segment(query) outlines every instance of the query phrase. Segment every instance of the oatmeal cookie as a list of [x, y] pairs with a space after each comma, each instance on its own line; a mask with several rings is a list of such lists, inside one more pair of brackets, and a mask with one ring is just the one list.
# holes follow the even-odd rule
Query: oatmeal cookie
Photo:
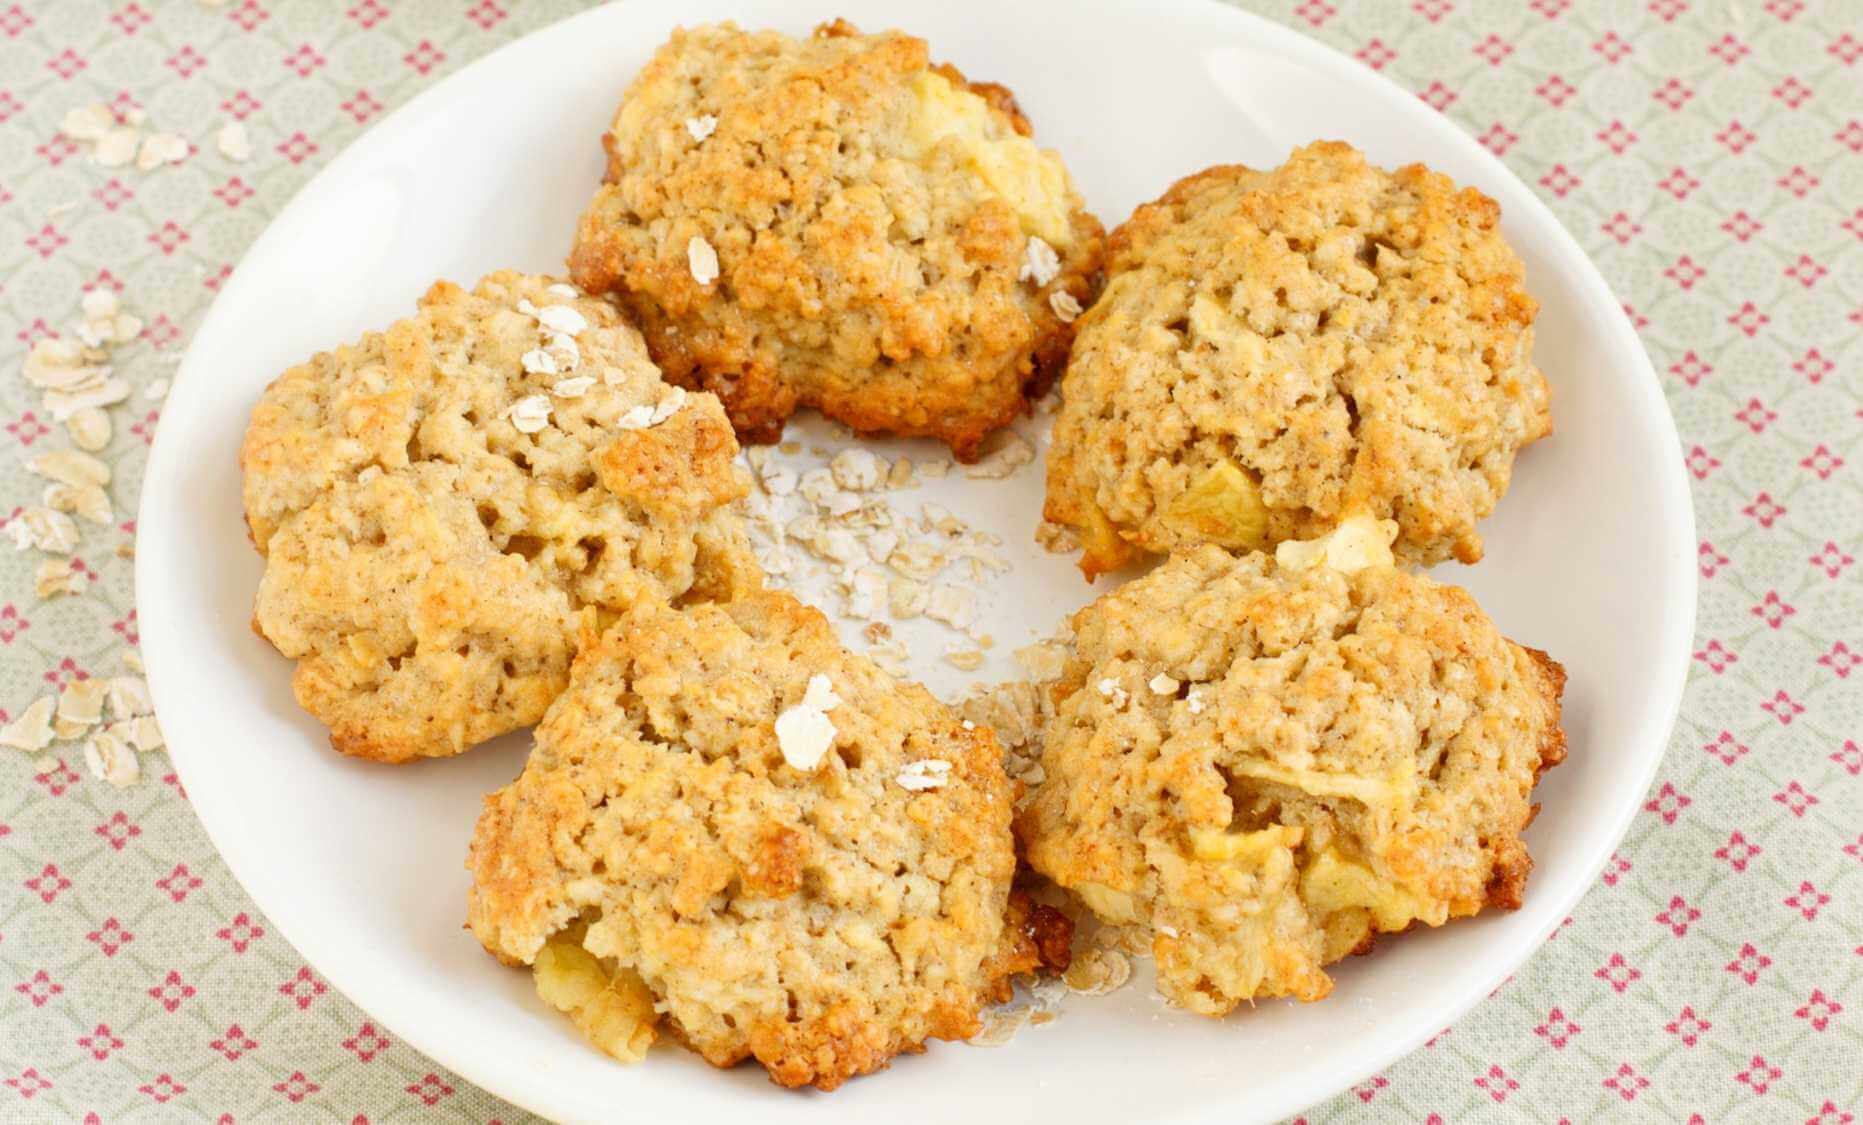
[[839, 20], [806, 39], [721, 25], [678, 31], [632, 83], [603, 142], [609, 157], [605, 181], [581, 220], [569, 262], [574, 278], [593, 292], [613, 293], [644, 331], [654, 358], [675, 383], [717, 392], [744, 440], [772, 441], [797, 406], [812, 406], [860, 431], [938, 437], [968, 462], [985, 436], [1014, 417], [1065, 362], [1075, 314], [1095, 296], [1103, 240], [1101, 226], [1083, 207], [1057, 154], [1037, 148], [1012, 96], [1001, 86], [971, 83], [952, 67], [930, 63], [926, 42], [897, 32], [865, 36]]
[[1222, 165], [1184, 179], [1114, 232], [1109, 241], [1107, 291], [1079, 325], [1049, 459], [1046, 516], [1080, 531], [1087, 576], [1204, 541], [1244, 550], [1323, 534], [1355, 511], [1398, 521], [1397, 555], [1405, 563], [1476, 562], [1483, 552], [1476, 526], [1506, 490], [1517, 449], [1551, 432], [1547, 385], [1531, 358], [1536, 303], [1523, 288], [1523, 265], [1497, 229], [1500, 208], [1490, 199], [1418, 164], [1386, 173], [1345, 143], [1320, 142], [1299, 150], [1272, 172]]
[[448, 755], [537, 720], [565, 683], [579, 623], [589, 614], [612, 616], [640, 601], [727, 597], [761, 583], [731, 504], [747, 488], [732, 465], [737, 443], [717, 401], [663, 384], [640, 339], [608, 303], [545, 277], [495, 272], [470, 292], [440, 281], [421, 299], [418, 314], [284, 372], [256, 405], [241, 453], [246, 521], [265, 566], [253, 627], [298, 664], [293, 687], [300, 704], [330, 727], [332, 744], [343, 753], [386, 761]]
[[[471, 846], [469, 925], [501, 961], [538, 965], [539, 982], [556, 977], [555, 961], [593, 959], [624, 994], [643, 987], [673, 1036], [721, 1068], [754, 1056], [780, 1085], [831, 1088], [936, 1038], [964, 1038], [977, 1031], [980, 1004], [1006, 996], [1008, 974], [1033, 969], [1050, 937], [1026, 902], [1012, 908], [1011, 787], [989, 730], [969, 727], [918, 685], [902, 684], [841, 646], [824, 616], [785, 593], [767, 592], [682, 610], [642, 607], [587, 647], [574, 663], [571, 684], [537, 729], [537, 745], [521, 777], [487, 799]], [[592, 1036], [618, 1056], [630, 1058], [641, 1037], [610, 1031]]]
[[1190, 549], [1076, 614], [1068, 667], [1050, 687], [1057, 707], [1043, 734], [1044, 782], [1016, 824], [1032, 867], [1073, 891], [1105, 922], [1150, 926], [1161, 992], [1192, 1011], [1218, 1016], [1255, 997], [1319, 999], [1332, 988], [1323, 966], [1369, 947], [1374, 935], [1520, 904], [1531, 861], [1520, 835], [1537, 810], [1528, 796], [1540, 773], [1565, 757], [1559, 715], [1564, 673], [1549, 657], [1505, 640], [1465, 591], [1388, 566], [1388, 521], [1374, 538], [1354, 533], [1352, 520], [1327, 544], [1283, 543], [1280, 558], [1260, 552], [1238, 557], [1212, 545]]

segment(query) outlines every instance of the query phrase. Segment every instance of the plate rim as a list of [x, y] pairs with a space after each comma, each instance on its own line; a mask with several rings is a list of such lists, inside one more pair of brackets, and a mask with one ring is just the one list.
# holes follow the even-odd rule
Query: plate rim
[[[1621, 842], [1664, 759], [1680, 713], [1688, 671], [1688, 650], [1699, 610], [1697, 569], [1685, 564], [1670, 600], [1680, 605], [1664, 648], [1675, 651], [1674, 666], [1651, 673], [1649, 696], [1662, 704], [1644, 712], [1639, 731], [1652, 746], [1624, 787], [1627, 795], [1579, 878], [1563, 891], [1545, 929], [1410, 1027], [1274, 1093], [1255, 1090], [1248, 1106], [1215, 1101], [1182, 1112], [1181, 1121], [1220, 1111], [1226, 1121], [1282, 1118], [1330, 1098], [1415, 1051], [1436, 1029], [1457, 1022], [1536, 954], [1548, 936], [1594, 886], [1613, 849]], [[458, 1036], [439, 1035], [414, 1014], [372, 994], [365, 1005], [351, 985], [353, 951], [341, 949], [290, 905], [288, 891], [269, 882], [258, 857], [225, 848], [238, 815], [212, 783], [204, 762], [186, 748], [195, 725], [186, 719], [174, 724], [167, 751], [196, 817], [222, 862], [290, 946], [361, 1010], [416, 1050], [496, 1096], [546, 1118], [560, 1111], [544, 1098], [543, 1083], [525, 1083], [492, 1064], [496, 1052], [468, 1050]], [[176, 397], [212, 393], [188, 373], [200, 364], [194, 344], [221, 331], [234, 295], [253, 283], [246, 263], [269, 256], [300, 206], [369, 158], [408, 122], [423, 118], [509, 59], [612, 16], [614, 5], [601, 5], [532, 31], [479, 57], [372, 123], [290, 197], [243, 253], [192, 336], [174, 381]], [[1559, 256], [1572, 262], [1581, 307], [1600, 314], [1607, 348], [1632, 370], [1631, 397], [1672, 447], [1679, 449], [1679, 432], [1647, 351], [1599, 268], [1549, 206], [1501, 160], [1445, 114], [1418, 115], [1435, 143], [1455, 149], [1460, 160], [1480, 169], [1485, 184], [1509, 183], [1520, 189], [1508, 210], [1526, 210], [1535, 225], [1548, 229]], [[1216, 0], [1158, 0], [1148, 6], [1159, 19], [1213, 18], [1230, 20], [1262, 46], [1323, 69], [1346, 67], [1393, 99], [1407, 101], [1415, 96], [1383, 74], [1290, 26]], [[138, 602], [141, 649], [169, 654], [146, 660], [147, 679], [160, 715], [186, 715], [166, 670], [185, 653], [186, 630], [162, 605]], [[137, 507], [138, 537], [161, 545], [167, 533], [159, 518], [151, 525], [145, 517], [186, 464], [178, 441], [159, 426], [148, 458]], [[1656, 489], [1666, 498], [1659, 518], [1675, 524], [1686, 544], [1696, 542], [1695, 513], [1679, 457], [1662, 461]], [[158, 588], [156, 569], [168, 553], [151, 548], [136, 552], [136, 590]], [[1098, 0], [1096, 7], [1128, 6], [1121, 0]]]

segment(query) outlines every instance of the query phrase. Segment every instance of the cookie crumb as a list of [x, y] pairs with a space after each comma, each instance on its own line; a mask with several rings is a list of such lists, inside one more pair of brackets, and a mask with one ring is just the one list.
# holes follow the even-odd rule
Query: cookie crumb
[[1006, 433], [994, 450], [966, 469], [966, 476], [972, 479], [1004, 479], [1034, 460], [1034, 449], [1027, 440], [1012, 432]]

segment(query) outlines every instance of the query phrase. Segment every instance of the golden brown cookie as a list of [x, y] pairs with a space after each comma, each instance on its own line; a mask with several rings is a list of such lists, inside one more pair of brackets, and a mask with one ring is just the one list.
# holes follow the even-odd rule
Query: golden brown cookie
[[[825, 617], [784, 593], [768, 591], [725, 604], [637, 611], [577, 656], [570, 685], [538, 728], [536, 747], [522, 776], [488, 798], [471, 847], [470, 926], [489, 951], [508, 963], [534, 963], [544, 993], [616, 1057], [635, 1058], [651, 1036], [651, 1010], [663, 1013], [665, 1030], [719, 1067], [754, 1056], [781, 1085], [832, 1088], [934, 1038], [964, 1038], [977, 1031], [979, 1005], [1004, 995], [1008, 973], [1033, 969], [1043, 933], [1026, 908], [1006, 923], [1015, 864], [1010, 830], [1011, 792], [993, 735], [962, 720], [916, 684], [901, 684], [840, 645]], [[616, 1010], [647, 1014], [628, 1022]]]
[[591, 291], [613, 293], [641, 327], [655, 359], [675, 383], [717, 392], [744, 440], [773, 441], [797, 406], [813, 406], [861, 431], [939, 437], [963, 460], [973, 460], [984, 437], [1025, 409], [1025, 394], [1046, 385], [1066, 358], [1074, 316], [1095, 294], [1102, 244], [1102, 227], [1083, 207], [1057, 154], [1039, 149], [1007, 89], [967, 82], [954, 68], [930, 63], [926, 42], [897, 32], [863, 36], [839, 20], [805, 39], [720, 25], [677, 31], [630, 86], [605, 140], [607, 177], [581, 220], [570, 262], [573, 277]]
[[1246, 550], [1323, 534], [1354, 512], [1398, 521], [1397, 556], [1415, 565], [1482, 557], [1476, 526], [1506, 491], [1516, 450], [1550, 432], [1547, 385], [1531, 359], [1536, 304], [1523, 287], [1523, 264], [1498, 232], [1499, 208], [1492, 200], [1418, 164], [1386, 173], [1341, 142], [1320, 142], [1301, 149], [1271, 172], [1221, 165], [1180, 181], [1156, 202], [1142, 206], [1109, 240], [1107, 289], [1078, 327], [1048, 465], [1047, 518], [1079, 529], [1088, 577], [1143, 557], [1205, 542]]
[[1050, 689], [1057, 703], [1042, 740], [1046, 779], [1017, 821], [1031, 866], [1077, 894], [1103, 920], [1151, 927], [1160, 991], [1191, 1011], [1217, 1016], [1257, 997], [1319, 999], [1332, 988], [1323, 966], [1369, 946], [1373, 935], [1519, 905], [1531, 862], [1520, 835], [1536, 811], [1528, 796], [1539, 774], [1565, 756], [1559, 715], [1564, 672], [1549, 657], [1504, 639], [1466, 592], [1389, 566], [1388, 525], [1355, 519], [1323, 544], [1285, 543], [1279, 560], [1263, 552], [1236, 557], [1213, 545], [1190, 549], [1076, 614], [1069, 663]]
[[332, 744], [344, 753], [386, 761], [448, 755], [536, 720], [565, 684], [579, 621], [588, 613], [613, 615], [643, 600], [725, 597], [760, 583], [740, 526], [727, 506], [746, 489], [732, 465], [737, 446], [718, 402], [662, 383], [639, 337], [608, 304], [551, 279], [506, 272], [489, 275], [471, 293], [444, 281], [429, 289], [415, 315], [293, 368], [273, 383], [255, 409], [241, 452], [246, 517], [253, 542], [266, 561], [253, 627], [298, 664], [293, 687], [299, 703], [330, 727]]

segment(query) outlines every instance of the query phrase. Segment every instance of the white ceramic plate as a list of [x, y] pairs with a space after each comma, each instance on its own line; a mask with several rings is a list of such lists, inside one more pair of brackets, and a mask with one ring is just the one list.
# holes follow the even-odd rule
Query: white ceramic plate
[[[1283, 1116], [1363, 1078], [1454, 1020], [1528, 956], [1589, 885], [1638, 805], [1665, 744], [1682, 688], [1694, 601], [1693, 526], [1673, 428], [1644, 353], [1599, 275], [1546, 209], [1494, 158], [1419, 101], [1354, 63], [1279, 26], [1200, 0], [1111, 8], [1051, 0], [848, 3], [844, 0], [632, 0], [566, 21], [474, 64], [375, 126], [304, 190], [246, 255], [196, 336], [167, 405], [143, 492], [137, 578], [148, 674], [175, 760], [200, 817], [237, 876], [282, 932], [326, 978], [403, 1039], [492, 1092], [563, 1119], [848, 1121], [1220, 1119], [1231, 1123]], [[611, 1064], [533, 997], [527, 974], [499, 968], [464, 930], [464, 851], [482, 796], [521, 767], [522, 735], [458, 759], [390, 769], [338, 758], [290, 698], [289, 667], [247, 627], [260, 568], [241, 527], [236, 451], [250, 408], [266, 382], [292, 362], [405, 314], [434, 277], [470, 282], [493, 267], [558, 270], [577, 214], [600, 174], [599, 138], [624, 85], [676, 23], [722, 18], [799, 32], [843, 12], [867, 28], [907, 27], [971, 75], [1007, 83], [1109, 227], [1182, 175], [1218, 161], [1270, 165], [1314, 137], [1344, 137], [1387, 165], [1421, 159], [1497, 197], [1541, 307], [1537, 357], [1553, 384], [1557, 434], [1521, 457], [1510, 495], [1483, 528], [1487, 560], [1440, 576], [1469, 586], [1506, 631], [1567, 663], [1570, 759], [1540, 787], [1544, 810], [1528, 836], [1537, 864], [1523, 910], [1405, 937], [1340, 967], [1334, 997], [1315, 1006], [1273, 1002], [1216, 1022], [1167, 1011], [1139, 987], [1069, 1004], [1062, 1018], [995, 1050], [944, 1043], [829, 1096], [778, 1091], [754, 1066], [718, 1073], [670, 1046], [633, 1069]], [[942, 482], [939, 502], [1001, 533], [1018, 565], [989, 611], [1004, 650], [1047, 631], [1090, 594], [1068, 564], [1031, 544], [1041, 485], [1038, 465], [1008, 483]], [[941, 693], [965, 682], [926, 644], [915, 670]]]

